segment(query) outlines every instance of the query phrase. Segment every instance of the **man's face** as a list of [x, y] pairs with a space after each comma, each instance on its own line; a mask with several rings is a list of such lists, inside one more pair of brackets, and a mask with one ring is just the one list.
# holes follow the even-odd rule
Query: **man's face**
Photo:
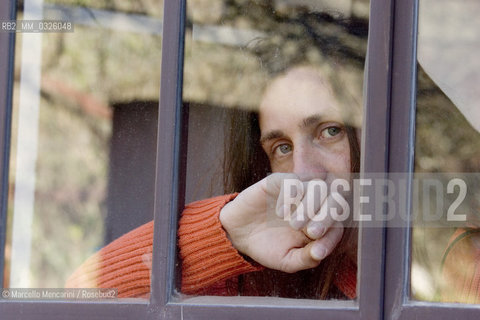
[[333, 176], [343, 176], [351, 171], [350, 152], [348, 139], [338, 103], [334, 96], [330, 85], [317, 71], [302, 67], [296, 67], [274, 80], [271, 85], [267, 88], [260, 105], [260, 116], [261, 144], [269, 158], [272, 172], [291, 172], [296, 174], [303, 180], [318, 179], [326, 179], [329, 174]]

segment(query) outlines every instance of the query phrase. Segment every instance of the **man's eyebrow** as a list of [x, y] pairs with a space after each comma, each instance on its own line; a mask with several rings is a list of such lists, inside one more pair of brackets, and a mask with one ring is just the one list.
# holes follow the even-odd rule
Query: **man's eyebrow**
[[315, 114], [304, 119], [300, 125], [299, 124], [300, 128], [306, 128], [319, 123], [322, 119], [322, 118], [319, 114]]
[[284, 137], [285, 135], [282, 131], [278, 130], [274, 130], [267, 133], [260, 138], [260, 144], [264, 145], [263, 144], [268, 141], [271, 140]]

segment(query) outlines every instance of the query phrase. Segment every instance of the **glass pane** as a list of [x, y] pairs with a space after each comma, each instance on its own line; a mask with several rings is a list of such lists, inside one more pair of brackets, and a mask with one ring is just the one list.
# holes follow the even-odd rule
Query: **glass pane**
[[[368, 1], [210, 1], [188, 0], [184, 69], [183, 102], [188, 112], [188, 136], [186, 206], [179, 223], [179, 246], [181, 259], [181, 277], [177, 291], [191, 295], [235, 295], [319, 299], [352, 299], [356, 297], [357, 243], [357, 229], [351, 219], [341, 222], [328, 212], [341, 202], [332, 199], [333, 183], [343, 177], [346, 184], [359, 169], [359, 142], [362, 111], [363, 70], [368, 30]], [[285, 190], [285, 198], [281, 198], [280, 186], [302, 195], [306, 215], [302, 219], [299, 203]], [[274, 208], [283, 201], [286, 209], [278, 212], [283, 218], [274, 215]], [[345, 192], [340, 195], [347, 207], [351, 198]]]
[[[42, 21], [59, 20], [69, 24], [65, 30], [17, 33], [13, 117], [9, 185], [8, 220], [4, 283], [5, 288], [94, 288], [98, 287], [118, 289], [118, 297], [138, 297], [148, 295], [151, 245], [140, 244], [145, 251], [136, 263], [119, 251], [114, 255], [107, 255], [115, 249], [98, 250], [125, 233], [153, 219], [157, 123], [160, 80], [161, 42], [163, 1], [144, 0], [132, 2], [118, 1], [86, 1], [64, 0], [55, 1], [25, 0], [18, 10], [17, 23], [28, 20]], [[40, 296], [32, 293], [32, 298], [73, 297], [52, 292], [51, 297], [40, 292]], [[132, 273], [121, 265], [135, 266], [139, 265]], [[96, 297], [93, 290], [86, 297]], [[139, 278], [132, 279], [127, 272]]]
[[478, 173], [480, 168], [480, 108], [479, 104], [480, 64], [476, 53], [480, 46], [480, 21], [478, 17], [480, 6], [478, 1], [421, 0], [419, 15], [417, 112], [416, 120], [415, 176], [418, 183], [429, 183], [430, 187], [419, 189], [422, 200], [414, 204], [414, 213], [418, 218], [414, 223], [411, 279], [412, 299], [445, 302], [480, 303], [479, 269], [480, 235], [478, 210], [480, 203], [479, 191], [480, 181]]

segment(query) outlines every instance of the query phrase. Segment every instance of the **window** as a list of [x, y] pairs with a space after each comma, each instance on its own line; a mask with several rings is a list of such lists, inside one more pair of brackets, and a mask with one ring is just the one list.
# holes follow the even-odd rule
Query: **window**
[[[217, 1], [209, 3], [208, 8], [199, 1], [187, 1], [187, 18], [183, 86], [183, 103], [188, 116], [188, 136], [186, 194], [186, 203], [234, 192], [241, 192], [273, 173], [292, 172], [305, 181], [316, 178], [328, 181], [325, 186], [332, 186], [330, 180], [357, 173], [360, 166], [359, 142], [361, 129], [363, 69], [366, 51], [368, 26], [368, 1], [353, 8], [334, 5], [323, 7], [307, 0], [301, 4], [293, 2], [264, 4]], [[268, 270], [246, 273], [240, 271], [248, 265], [243, 259], [234, 260], [235, 254], [219, 244], [216, 250], [224, 254], [210, 252], [216, 244], [215, 239], [200, 240], [205, 231], [213, 235], [216, 231], [199, 225], [194, 227], [188, 218], [180, 220], [179, 245], [183, 263], [182, 281], [188, 294], [198, 285], [193, 282], [214, 270], [217, 274], [242, 272], [234, 278], [239, 284], [227, 284], [230, 291], [238, 290], [241, 295], [254, 295], [295, 298], [352, 299], [356, 296], [356, 257], [357, 230], [351, 217], [345, 224], [344, 236], [334, 253], [312, 272], [290, 262], [285, 267], [298, 271], [289, 276], [275, 269], [281, 267], [262, 249], [269, 247], [269, 241], [262, 242], [263, 237], [286, 240], [285, 246], [276, 243], [279, 255], [291, 245], [300, 246], [298, 238], [306, 237], [300, 230], [293, 236], [291, 227], [284, 221], [284, 229], [262, 203], [257, 206], [258, 213], [241, 213], [258, 218], [255, 249], [241, 252], [263, 265], [270, 266]], [[188, 237], [199, 237], [194, 246], [205, 246], [200, 273], [196, 271], [187, 244], [183, 241], [184, 227], [188, 229]], [[306, 215], [298, 214], [298, 223], [319, 220], [311, 211]], [[334, 239], [342, 233], [334, 225], [324, 237]], [[233, 244], [244, 241], [234, 237], [234, 229], [229, 234]], [[237, 199], [228, 204], [234, 209], [241, 200]], [[209, 276], [205, 283], [214, 283], [214, 277]], [[223, 228], [228, 231], [227, 222], [222, 221]], [[263, 201], [269, 203], [269, 199], [262, 193]], [[202, 212], [198, 217], [206, 219], [207, 215]], [[252, 191], [252, 198], [262, 192]], [[217, 9], [212, 12], [210, 7], [213, 3]], [[313, 142], [305, 145], [304, 139]], [[302, 125], [309, 119], [309, 125]]]
[[[469, 14], [477, 9], [478, 5], [473, 2], [441, 2], [434, 5], [429, 1], [420, 1], [419, 22], [419, 45], [418, 50], [419, 68], [417, 96], [415, 171], [444, 181], [446, 187], [450, 184], [450, 200], [447, 192], [444, 196], [444, 210], [448, 215], [441, 225], [418, 225], [413, 231], [413, 248], [414, 252], [412, 270], [413, 297], [418, 300], [478, 303], [478, 293], [473, 280], [468, 278], [474, 263], [470, 260], [475, 258], [476, 228], [478, 201], [478, 174], [479, 141], [478, 107], [474, 106], [476, 98], [472, 85], [478, 82], [480, 69], [471, 53], [471, 48], [477, 46], [475, 21], [464, 23]], [[415, 286], [415, 279], [426, 273], [424, 285]], [[460, 241], [463, 236], [467, 236], [466, 240]], [[461, 233], [458, 239], [453, 235]], [[454, 184], [456, 191], [452, 192]], [[438, 142], [431, 144], [433, 140]]]
[[[472, 33], [475, 29], [465, 24], [465, 15], [459, 21], [458, 12], [471, 11], [471, 2], [457, 2], [453, 3], [420, 1], [418, 15], [418, 49], [412, 46], [403, 46], [416, 31], [415, 23], [406, 23], [413, 28], [404, 29], [395, 35], [393, 56], [393, 65], [391, 124], [389, 172], [407, 172], [409, 191], [407, 201], [411, 220], [394, 220], [389, 222], [386, 233], [385, 298], [385, 317], [407, 319], [421, 316], [429, 319], [462, 317], [475, 318], [479, 307], [472, 305], [452, 304], [448, 302], [468, 302], [451, 283], [445, 283], [446, 275], [441, 269], [445, 265], [442, 260], [450, 245], [454, 228], [465, 226], [467, 221], [456, 220], [475, 207], [476, 174], [477, 168], [466, 165], [466, 159], [459, 150], [468, 150], [473, 154], [479, 150], [475, 146], [478, 134], [466, 119], [475, 122], [464, 110], [465, 103], [454, 100], [451, 90], [466, 90], [464, 73], [453, 64], [439, 58], [465, 62], [469, 55], [458, 54], [468, 46], [475, 45], [475, 41], [467, 42], [456, 31], [461, 26]], [[398, 15], [415, 19], [417, 15], [416, 2], [401, 2], [396, 9]], [[469, 194], [458, 207], [455, 202], [465, 186], [460, 182], [465, 182]], [[451, 74], [445, 79], [438, 78], [438, 70], [448, 70]], [[460, 131], [447, 135], [448, 127], [461, 127]], [[406, 64], [413, 68], [397, 68], [395, 62], [399, 65]], [[470, 75], [476, 75], [474, 68], [469, 68]], [[455, 295], [454, 299], [448, 298], [449, 293]], [[470, 97], [466, 95], [460, 99], [464, 101]], [[427, 187], [433, 181], [436, 187]], [[449, 49], [457, 54], [448, 54]], [[418, 50], [418, 65], [415, 59]], [[429, 188], [436, 192], [427, 193]], [[448, 191], [448, 184], [454, 191]], [[403, 202], [396, 196], [395, 201]], [[401, 82], [410, 84], [404, 87]], [[448, 32], [439, 32], [440, 28]], [[458, 182], [459, 186], [451, 187]]]
[[[15, 58], [15, 73], [11, 114], [10, 166], [6, 215], [2, 221], [2, 232], [6, 230], [2, 278], [4, 288], [60, 288], [73, 285], [69, 278], [88, 257], [123, 234], [153, 219], [154, 194], [155, 182], [154, 177], [156, 154], [163, 9], [162, 3], [155, 4], [145, 3], [145, 7], [117, 6], [103, 2], [94, 7], [79, 6], [75, 1], [61, 2], [27, 1], [17, 7], [17, 29], [25, 28], [16, 34]], [[30, 25], [38, 31], [53, 25], [56, 29], [49, 32], [33, 32], [26, 29]], [[103, 281], [99, 275], [84, 287], [96, 287]], [[144, 290], [149, 291], [149, 283]]]
[[[267, 68], [257, 68], [255, 52], [262, 46], [251, 39], [261, 38], [269, 31], [278, 31], [276, 38], [285, 54], [295, 57], [299, 53], [313, 60], [322, 56], [309, 49], [313, 42], [305, 39], [305, 50], [298, 50], [293, 33], [311, 26], [310, 38], [333, 31], [330, 41], [338, 36], [334, 27], [316, 28], [318, 21], [335, 21], [336, 15], [316, 15], [317, 19], [303, 20], [298, 17], [312, 17], [310, 3], [320, 4], [315, 10], [323, 12], [332, 1], [210, 1], [167, 1], [143, 1], [133, 4], [117, 1], [95, 4], [64, 1], [25, 1], [24, 14], [42, 12], [33, 20], [51, 16], [74, 20], [74, 33], [46, 33], [40, 34], [0, 32], [0, 108], [2, 122], [0, 133], [2, 180], [1, 188], [0, 263], [5, 278], [1, 287], [11, 287], [12, 274], [19, 279], [15, 286], [59, 286], [68, 271], [52, 272], [58, 264], [73, 266], [88, 255], [86, 251], [110, 241], [121, 233], [155, 217], [150, 298], [93, 301], [23, 300], [0, 299], [0, 313], [7, 318], [58, 317], [191, 318], [223, 318], [232, 316], [243, 318], [304, 318], [317, 317], [351, 319], [448, 318], [460, 315], [470, 318], [478, 316], [478, 306], [425, 302], [437, 299], [423, 292], [415, 279], [424, 266], [412, 251], [434, 242], [426, 230], [396, 216], [392, 220], [360, 223], [359, 240], [357, 299], [350, 301], [278, 298], [268, 297], [185, 296], [178, 293], [180, 278], [176, 247], [178, 216], [185, 203], [224, 192], [221, 181], [212, 180], [222, 159], [223, 122], [232, 110], [254, 108], [261, 96]], [[427, 21], [416, 1], [345, 1], [336, 1], [334, 6], [361, 18], [369, 17], [368, 42], [364, 81], [361, 168], [361, 175], [393, 179], [398, 172], [407, 174], [406, 197], [395, 194], [389, 204], [378, 208], [374, 200], [362, 206], [363, 211], [388, 215], [394, 205], [410, 208], [413, 174], [422, 161], [421, 132], [422, 97], [416, 92], [441, 91], [462, 111], [462, 107], [430, 72], [422, 52], [426, 42], [421, 24]], [[20, 243], [19, 233], [27, 231], [27, 244], [32, 233], [18, 222], [8, 220], [10, 209], [18, 217], [16, 204], [31, 206], [25, 211], [53, 215], [59, 212], [89, 212], [92, 216], [78, 215], [79, 222], [86, 218], [81, 231], [70, 225], [69, 234], [77, 234], [80, 240], [86, 227], [93, 235], [81, 243], [90, 249], [74, 248], [85, 253], [66, 255], [71, 248], [66, 241], [54, 241], [58, 247], [47, 248], [45, 239], [41, 250], [53, 250], [56, 255], [31, 251], [31, 259], [16, 257], [12, 248]], [[22, 76], [16, 77], [14, 61], [22, 71], [32, 67], [36, 76], [32, 98], [39, 102], [38, 122], [35, 110], [22, 115], [22, 106], [32, 107], [38, 104], [22, 102]], [[33, 220], [34, 227], [43, 226], [47, 237], [63, 236], [51, 234], [69, 215], [57, 214], [55, 219]], [[13, 20], [17, 17], [14, 1], [4, 1], [0, 6], [0, 20]], [[34, 154], [38, 166], [30, 166], [30, 174], [23, 170], [12, 177], [8, 174], [23, 165], [15, 159], [20, 152], [23, 161]], [[11, 183], [34, 178], [38, 182], [26, 184], [31, 201], [20, 200], [22, 186], [9, 187]], [[420, 11], [419, 67], [416, 62], [417, 15]], [[67, 163], [43, 162], [55, 152], [60, 153]], [[39, 267], [27, 267], [30, 263], [47, 264], [50, 271], [39, 277]], [[292, 29], [273, 28], [271, 21], [291, 23]], [[66, 150], [73, 144], [82, 147], [75, 159]], [[375, 189], [364, 188], [361, 195], [375, 199]], [[54, 194], [65, 202], [38, 200]], [[21, 135], [26, 127], [37, 145]], [[25, 285], [22, 273], [30, 270], [31, 280]], [[76, 176], [79, 167], [92, 163], [91, 168], [81, 168], [85, 174]], [[72, 194], [78, 197], [78, 206], [68, 197]], [[32, 51], [35, 39], [39, 40], [38, 51]], [[81, 21], [94, 22], [94, 26], [83, 26]], [[421, 0], [420, 5], [427, 7], [431, 1]], [[426, 74], [431, 78], [425, 87], [423, 81]], [[222, 82], [212, 77], [223, 73]], [[435, 283], [434, 272], [427, 271]], [[253, 82], [259, 86], [242, 87]], [[214, 118], [221, 126], [211, 125]], [[26, 64], [28, 53], [32, 63]], [[291, 10], [300, 6], [305, 10]]]

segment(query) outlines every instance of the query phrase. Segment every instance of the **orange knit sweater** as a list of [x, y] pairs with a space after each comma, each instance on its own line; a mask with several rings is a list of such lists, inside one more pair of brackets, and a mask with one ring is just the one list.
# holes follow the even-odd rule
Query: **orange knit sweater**
[[[192, 203], [186, 206], [179, 223], [178, 240], [182, 262], [182, 283], [181, 292], [187, 294], [222, 295], [234, 295], [239, 294], [227, 286], [227, 281], [235, 283], [239, 274], [263, 270], [262, 266], [254, 265], [244, 259], [232, 245], [223, 229], [219, 220], [219, 212], [227, 202], [233, 199], [236, 195], [225, 195]], [[67, 281], [66, 287], [71, 288], [118, 288], [118, 297], [147, 297], [150, 292], [150, 277], [153, 236], [153, 222], [150, 222], [126, 234], [103, 248], [91, 257], [75, 271]], [[342, 267], [334, 283], [348, 298], [355, 298], [356, 278], [356, 265], [347, 262]]]

